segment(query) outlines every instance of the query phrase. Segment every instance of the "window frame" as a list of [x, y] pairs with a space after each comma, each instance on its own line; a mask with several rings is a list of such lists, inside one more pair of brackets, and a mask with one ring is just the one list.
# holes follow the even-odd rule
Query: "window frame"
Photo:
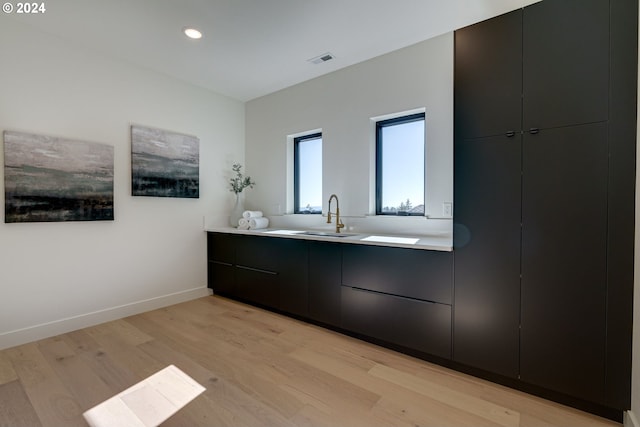
[[322, 207], [319, 211], [310, 212], [302, 211], [299, 206], [300, 196], [300, 171], [299, 148], [299, 144], [309, 140], [322, 139], [322, 132], [315, 132], [313, 133], [294, 137], [293, 142], [294, 171], [293, 176], [294, 197], [293, 198], [293, 208], [294, 214], [315, 215], [322, 215]]
[[375, 214], [387, 216], [426, 216], [426, 159], [423, 155], [423, 202], [425, 209], [423, 213], [400, 213], [383, 212], [382, 199], [382, 182], [383, 178], [382, 163], [383, 159], [382, 140], [382, 132], [384, 128], [391, 126], [415, 122], [420, 121], [424, 121], [425, 131], [423, 138], [424, 149], [423, 153], [426, 153], [426, 116], [425, 112], [419, 112], [376, 121], [375, 138], [375, 165], [376, 169], [375, 174]]

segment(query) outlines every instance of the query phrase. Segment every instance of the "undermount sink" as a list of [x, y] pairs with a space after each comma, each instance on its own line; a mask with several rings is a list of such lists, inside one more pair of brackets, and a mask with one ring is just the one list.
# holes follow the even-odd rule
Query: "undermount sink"
[[324, 237], [348, 237], [354, 235], [353, 233], [340, 233], [320, 231], [316, 231], [310, 230], [306, 231], [296, 230], [289, 230], [281, 229], [279, 230], [274, 230], [264, 231], [265, 234], [295, 235], [323, 236]]
[[354, 234], [344, 233], [329, 232], [317, 231], [305, 231], [301, 233], [298, 234], [305, 235], [319, 236], [332, 237], [348, 237]]
[[417, 238], [395, 237], [391, 236], [378, 236], [372, 235], [360, 240], [366, 241], [375, 242], [403, 244], [411, 244], [411, 245], [415, 244], [420, 240]]
[[290, 235], [301, 234], [302, 232], [303, 231], [295, 230], [271, 230], [269, 231], [264, 231], [264, 234], [277, 234]]

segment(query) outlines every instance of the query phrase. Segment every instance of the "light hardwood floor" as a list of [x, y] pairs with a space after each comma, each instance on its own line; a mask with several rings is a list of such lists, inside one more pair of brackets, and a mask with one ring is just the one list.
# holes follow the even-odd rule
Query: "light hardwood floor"
[[391, 426], [525, 426], [620, 426], [613, 422], [456, 372], [330, 331], [269, 312], [214, 296], [203, 298], [12, 348], [0, 352], [0, 426], [86, 426], [81, 413], [170, 364], [174, 364], [205, 387], [206, 391], [162, 425], [169, 426]]

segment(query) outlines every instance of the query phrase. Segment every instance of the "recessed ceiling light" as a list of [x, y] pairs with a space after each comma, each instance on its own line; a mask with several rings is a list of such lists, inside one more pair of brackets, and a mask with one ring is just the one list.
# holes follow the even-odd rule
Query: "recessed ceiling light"
[[198, 30], [194, 28], [186, 27], [183, 30], [184, 34], [188, 37], [192, 39], [198, 39], [202, 38], [202, 33]]

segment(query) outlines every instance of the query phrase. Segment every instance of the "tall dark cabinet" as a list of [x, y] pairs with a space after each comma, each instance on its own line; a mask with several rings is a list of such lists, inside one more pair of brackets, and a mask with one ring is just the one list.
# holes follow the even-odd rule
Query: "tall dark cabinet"
[[522, 282], [520, 375], [522, 380], [592, 401], [600, 402], [604, 399], [606, 327], [606, 301], [607, 159], [607, 122], [600, 123], [541, 130], [539, 134], [525, 134], [523, 155], [522, 242]]
[[454, 230], [455, 244], [454, 357], [455, 361], [513, 378], [517, 378], [519, 371], [518, 354], [519, 350], [520, 288], [520, 179], [521, 137], [507, 137], [503, 135], [459, 141], [456, 149], [454, 162], [456, 169], [455, 219], [458, 224]]
[[455, 32], [455, 71], [454, 224], [455, 294], [453, 359], [457, 362], [513, 378], [519, 375], [520, 265], [521, 152], [522, 22], [522, 11], [518, 10]]
[[630, 303], [633, 286], [634, 181], [636, 88], [637, 84], [637, 0], [547, 0], [455, 32], [454, 252], [455, 260], [454, 361], [560, 394], [622, 410], [630, 406], [630, 378], [632, 309]]
[[544, 0], [523, 9], [523, 62], [522, 73], [523, 83], [522, 92], [523, 130], [528, 131], [536, 128], [545, 129], [605, 121], [608, 117], [609, 95], [610, 0]]

